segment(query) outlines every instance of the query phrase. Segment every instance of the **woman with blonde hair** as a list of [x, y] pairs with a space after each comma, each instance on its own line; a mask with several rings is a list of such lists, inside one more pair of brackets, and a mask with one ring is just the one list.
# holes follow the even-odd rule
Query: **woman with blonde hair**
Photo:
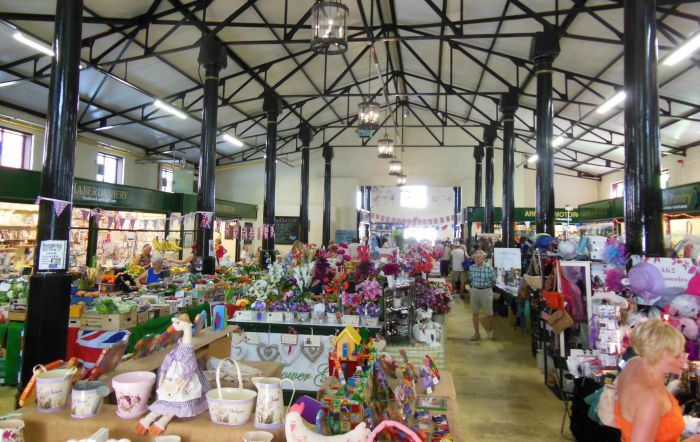
[[[659, 319], [653, 319], [637, 325], [631, 336], [632, 345], [638, 356], [631, 358], [617, 379], [617, 401], [615, 405], [615, 425], [621, 430], [623, 442], [666, 442], [679, 441], [685, 426], [681, 409], [676, 399], [665, 387], [665, 378], [667, 374], [680, 374], [682, 368], [687, 362], [687, 353], [685, 353], [685, 338], [677, 329]], [[700, 434], [684, 440], [695, 442], [700, 441]]]

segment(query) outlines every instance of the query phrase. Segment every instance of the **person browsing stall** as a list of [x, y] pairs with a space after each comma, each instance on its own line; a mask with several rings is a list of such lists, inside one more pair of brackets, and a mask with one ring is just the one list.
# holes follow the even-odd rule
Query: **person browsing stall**
[[158, 282], [164, 277], [164, 259], [162, 255], [156, 252], [151, 258], [151, 264], [150, 268], [138, 277], [136, 281], [138, 286], [140, 286]]
[[484, 316], [484, 325], [489, 339], [493, 339], [494, 334], [493, 315], [493, 294], [492, 287], [496, 280], [496, 274], [492, 266], [486, 263], [486, 253], [480, 249], [471, 254], [474, 261], [469, 270], [471, 279], [471, 306], [474, 330], [474, 334], [470, 340], [475, 341], [480, 340], [479, 317], [481, 312]]
[[221, 238], [217, 238], [215, 241], [215, 253], [217, 260], [217, 262], [220, 262], [223, 258], [227, 251], [222, 244], [222, 242]]
[[152, 246], [149, 244], [144, 244], [140, 253], [134, 257], [132, 262], [132, 266], [139, 266], [145, 268], [151, 264], [151, 260]]
[[458, 243], [450, 250], [451, 265], [453, 285], [455, 292], [459, 287], [459, 293], [460, 297], [464, 298], [465, 292], [465, 286], [467, 279], [467, 273], [463, 267], [463, 263], [467, 258], [466, 249]]
[[449, 275], [450, 264], [451, 260], [451, 249], [449, 240], [445, 240], [443, 243], [443, 253], [440, 262], [440, 270], [441, 276], [446, 277]]
[[[679, 441], [685, 425], [681, 407], [675, 397], [666, 389], [665, 382], [666, 375], [671, 374], [679, 375], [683, 367], [688, 362], [685, 350], [685, 338], [677, 329], [659, 319], [652, 319], [637, 325], [631, 335], [632, 346], [637, 355], [629, 360], [617, 379], [617, 401], [615, 405], [615, 425], [620, 429], [623, 442], [672, 442]], [[700, 434], [683, 440], [687, 442], [700, 442]]]

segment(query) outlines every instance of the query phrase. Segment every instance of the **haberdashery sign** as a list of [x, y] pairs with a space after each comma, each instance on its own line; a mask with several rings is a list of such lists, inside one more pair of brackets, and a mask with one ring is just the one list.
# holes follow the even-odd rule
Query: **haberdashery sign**
[[[307, 335], [299, 334], [293, 345], [288, 334], [272, 333], [245, 332], [242, 339], [232, 340], [231, 349], [231, 357], [239, 360], [277, 362], [283, 364], [282, 377], [293, 381], [297, 390], [316, 391], [323, 385], [327, 378], [328, 366], [328, 355], [330, 347], [329, 336]], [[320, 344], [316, 346], [304, 345], [307, 341]]]
[[689, 258], [680, 258], [652, 257], [642, 258], [639, 256], [632, 256], [632, 261], [635, 265], [642, 260], [652, 265], [661, 271], [664, 281], [666, 287], [676, 287], [687, 288], [691, 279], [700, 271], [697, 261]]
[[40, 242], [39, 270], [57, 270], [66, 268], [67, 241], [63, 240], [48, 240]]
[[698, 195], [697, 186], [693, 184], [664, 189], [663, 194], [663, 209], [665, 213], [679, 212], [692, 211], [696, 209], [698, 204]]

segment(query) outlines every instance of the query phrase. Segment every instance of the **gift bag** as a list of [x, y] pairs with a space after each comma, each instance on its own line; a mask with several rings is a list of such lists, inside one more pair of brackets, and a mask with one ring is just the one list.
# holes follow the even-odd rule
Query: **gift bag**
[[539, 253], [534, 253], [530, 260], [527, 270], [524, 276], [524, 278], [528, 286], [534, 290], [541, 290], [543, 285], [542, 280], [539, 258]]

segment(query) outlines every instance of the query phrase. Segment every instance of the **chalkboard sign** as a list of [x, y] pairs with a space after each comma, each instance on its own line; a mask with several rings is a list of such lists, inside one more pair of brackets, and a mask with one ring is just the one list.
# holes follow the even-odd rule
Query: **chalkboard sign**
[[300, 217], [296, 216], [275, 216], [275, 243], [281, 245], [291, 245], [298, 239], [300, 224]]

